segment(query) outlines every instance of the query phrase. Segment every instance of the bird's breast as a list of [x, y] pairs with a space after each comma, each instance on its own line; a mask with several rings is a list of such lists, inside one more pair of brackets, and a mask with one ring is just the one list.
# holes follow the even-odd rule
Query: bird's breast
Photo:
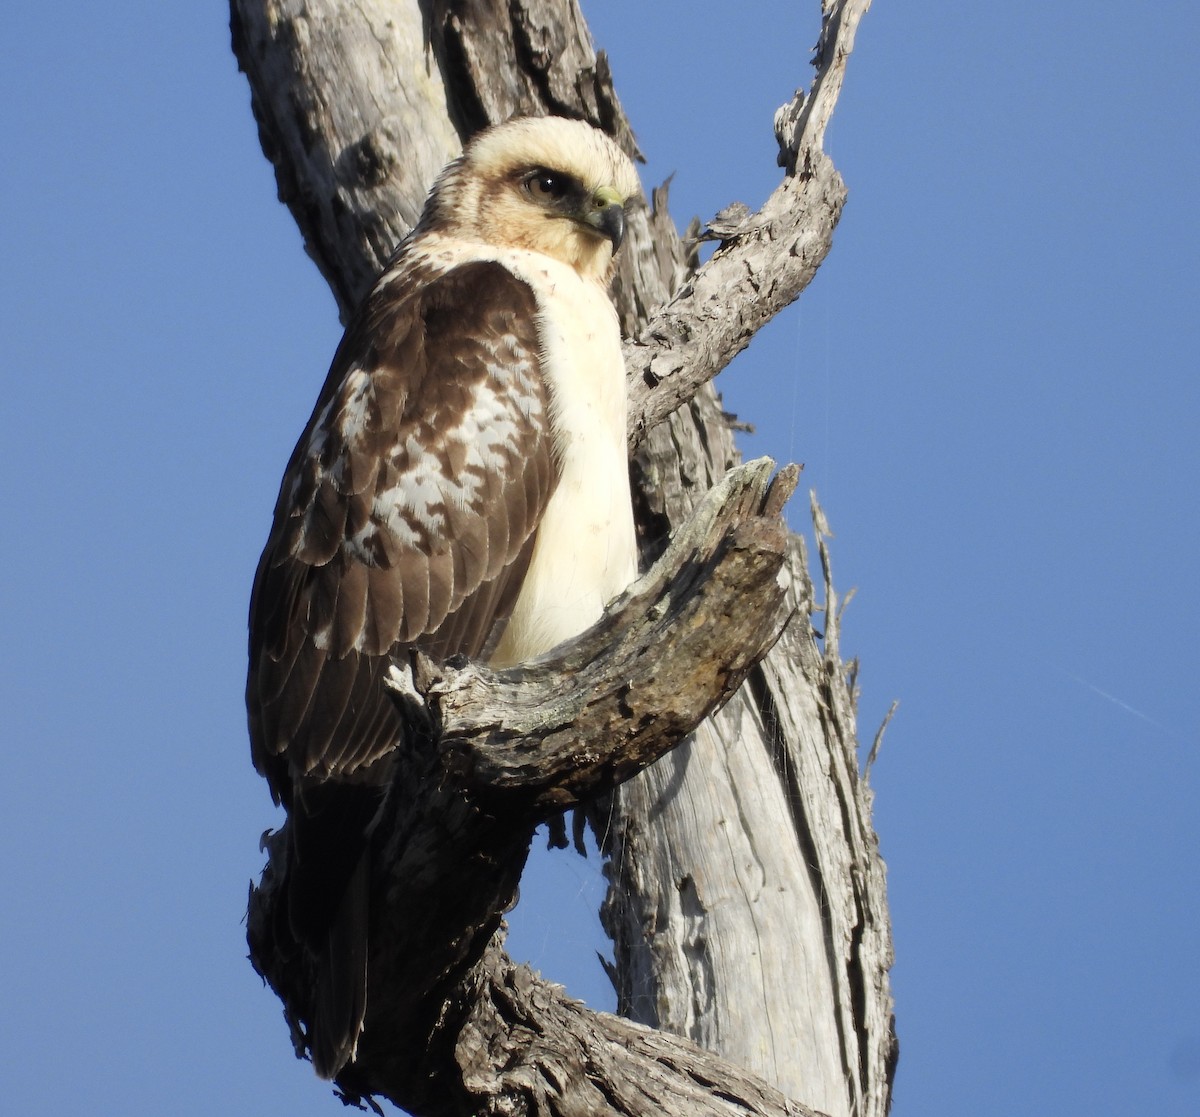
[[544, 276], [530, 277], [539, 301], [544, 370], [550, 394], [550, 416], [559, 480], [539, 523], [530, 565], [507, 628], [491, 662], [499, 667], [527, 660], [582, 632], [599, 618], [606, 604], [633, 580], [638, 570], [628, 468], [625, 375], [616, 315], [606, 292], [595, 283], [579, 279], [572, 270], [548, 268]]

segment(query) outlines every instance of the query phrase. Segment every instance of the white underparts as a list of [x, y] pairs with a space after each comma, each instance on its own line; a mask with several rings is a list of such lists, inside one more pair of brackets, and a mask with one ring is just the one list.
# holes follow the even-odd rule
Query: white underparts
[[607, 292], [597, 282], [581, 279], [573, 269], [544, 257], [522, 253], [502, 260], [532, 286], [539, 305], [544, 369], [551, 395], [550, 412], [560, 479], [539, 524], [531, 564], [504, 635], [490, 662], [500, 667], [531, 659], [583, 631], [599, 618], [606, 604], [633, 580], [638, 569], [628, 470], [625, 373], [616, 316]]

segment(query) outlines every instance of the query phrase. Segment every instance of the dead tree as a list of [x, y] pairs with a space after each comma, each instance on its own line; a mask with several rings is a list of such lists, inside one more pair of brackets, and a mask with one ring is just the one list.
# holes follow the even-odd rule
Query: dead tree
[[[425, 725], [425, 746], [401, 775], [382, 834], [376, 895], [387, 897], [373, 923], [371, 1004], [359, 1057], [337, 1080], [350, 1099], [384, 1095], [416, 1114], [515, 1113], [824, 1113], [884, 1117], [896, 1052], [888, 979], [891, 951], [884, 878], [856, 753], [854, 674], [838, 655], [839, 616], [818, 509], [824, 604], [817, 606], [801, 539], [783, 534], [777, 513], [792, 476], [771, 483], [760, 462], [739, 471], [730, 429], [709, 382], [766, 320], [801, 293], [828, 251], [846, 189], [821, 145], [866, 0], [824, 0], [813, 85], [776, 113], [782, 182], [758, 213], [730, 206], [703, 231], [720, 245], [703, 267], [667, 215], [665, 189], [633, 220], [614, 294], [628, 340], [632, 466], [647, 575], [593, 629], [533, 671], [440, 666], [421, 660], [399, 666], [414, 724]], [[573, 0], [231, 0], [233, 42], [280, 191], [346, 317], [418, 214], [430, 181], [474, 130], [520, 112], [587, 118], [636, 153], [632, 132]], [[574, 804], [598, 818], [612, 888], [602, 916], [614, 942], [619, 1008], [627, 1020], [591, 1012], [504, 956], [500, 929], [537, 823]], [[278, 840], [249, 912], [252, 954], [298, 1028], [307, 987], [301, 954], [280, 948], [271, 903], [286, 862]], [[811, 622], [823, 608], [823, 640]]]

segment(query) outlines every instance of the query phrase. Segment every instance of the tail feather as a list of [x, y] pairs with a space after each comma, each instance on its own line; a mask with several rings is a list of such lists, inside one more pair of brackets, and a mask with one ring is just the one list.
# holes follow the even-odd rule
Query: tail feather
[[369, 857], [365, 852], [354, 869], [328, 933], [325, 946], [318, 960], [318, 974], [308, 1033], [313, 1068], [322, 1079], [333, 1079], [355, 1056], [365, 1017], [367, 970], [367, 941], [369, 910]]

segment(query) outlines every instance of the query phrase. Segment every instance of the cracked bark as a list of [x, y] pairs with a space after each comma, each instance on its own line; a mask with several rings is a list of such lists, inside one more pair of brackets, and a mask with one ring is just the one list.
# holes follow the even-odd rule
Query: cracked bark
[[[702, 723], [693, 738], [593, 807], [612, 885], [603, 916], [614, 942], [620, 1011], [712, 1049], [809, 1105], [832, 1114], [884, 1115], [888, 1107], [895, 1045], [887, 971], [892, 960], [883, 871], [870, 821], [870, 793], [857, 768], [853, 671], [839, 660], [837, 603], [818, 516], [824, 570], [824, 640], [813, 632], [814, 593], [800, 539], [789, 540], [784, 564], [789, 622], [775, 647], [718, 715]], [[634, 138], [614, 93], [606, 59], [594, 52], [577, 6], [561, 0], [231, 0], [233, 45], [250, 85], [264, 150], [275, 165], [279, 189], [345, 316], [414, 219], [433, 176], [475, 128], [518, 112], [556, 112], [590, 119], [635, 152]], [[633, 223], [614, 293], [626, 333], [640, 532], [648, 562], [738, 457], [710, 379], [772, 314], [796, 297], [827, 253], [846, 190], [820, 145], [867, 0], [824, 0], [814, 85], [777, 113], [781, 184], [758, 214], [732, 207], [709, 224], [721, 246], [702, 268], [678, 239], [661, 189]], [[517, 1112], [584, 1112], [564, 1102], [580, 1075], [552, 1061], [534, 1075], [564, 1084], [554, 1101], [478, 1061], [486, 1048], [432, 1037], [428, 1019], [375, 1021], [378, 1066], [423, 1056], [470, 1093], [472, 1082], [486, 1083], [487, 1106]], [[487, 923], [457, 947], [482, 959], [442, 1010], [447, 1018], [494, 1021], [488, 1042], [507, 1052], [500, 1023], [510, 1024], [536, 1066], [538, 1038], [519, 1022], [566, 998], [502, 962]], [[497, 835], [496, 861], [522, 852], [521, 840]], [[509, 897], [485, 874], [483, 892], [499, 913]], [[413, 1112], [450, 1112], [430, 1092]], [[783, 1112], [778, 1109], [695, 1109], [686, 1112]], [[735, 1074], [726, 1066], [709, 1072], [711, 1083]], [[367, 1093], [363, 1081], [345, 1081], [350, 1092]]]

